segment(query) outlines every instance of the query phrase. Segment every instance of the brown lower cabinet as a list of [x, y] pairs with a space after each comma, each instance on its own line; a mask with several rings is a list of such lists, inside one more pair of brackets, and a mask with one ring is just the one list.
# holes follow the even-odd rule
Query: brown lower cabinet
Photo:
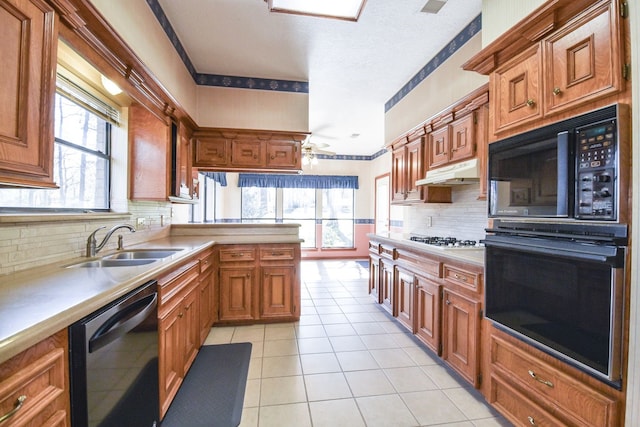
[[187, 262], [170, 273], [158, 279], [159, 305], [158, 309], [159, 351], [160, 417], [164, 417], [200, 347], [200, 322], [198, 308], [198, 281], [200, 270], [198, 258]]
[[8, 360], [0, 364], [0, 417], [7, 416], [0, 424], [4, 426], [39, 427], [70, 427], [70, 405], [68, 371], [68, 343], [67, 328], [31, 347]]
[[221, 245], [216, 249], [219, 292], [219, 301], [217, 321], [221, 323], [243, 323], [285, 321], [294, 321], [300, 318], [300, 279], [299, 274], [300, 252], [300, 244], [291, 244]]
[[[480, 331], [483, 267], [462, 262], [457, 260], [407, 247], [395, 247], [385, 241], [377, 242], [373, 240], [370, 244], [370, 270], [375, 276], [370, 278], [369, 290], [374, 298], [405, 327], [438, 355], [474, 387], [480, 387]], [[375, 294], [376, 288], [381, 295]]]

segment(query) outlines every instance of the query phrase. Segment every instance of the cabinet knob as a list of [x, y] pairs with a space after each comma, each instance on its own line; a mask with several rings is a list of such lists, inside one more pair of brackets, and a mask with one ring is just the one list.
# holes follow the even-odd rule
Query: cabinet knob
[[454, 278], [458, 280], [460, 280], [464, 282], [468, 281], [466, 276], [462, 276], [457, 274], [454, 274]]
[[530, 370], [528, 370], [528, 375], [529, 373], [530, 377], [539, 382], [549, 387], [553, 388], [554, 386], [552, 382], [547, 380], [542, 379], [537, 376], [534, 371]]
[[562, 91], [559, 87], [555, 87], [552, 92], [554, 96], [560, 95], [562, 92]]
[[527, 99], [526, 104], [530, 107], [534, 107], [536, 103], [533, 99]]
[[182, 313], [181, 311], [178, 315], [179, 318], [182, 318], [184, 315], [183, 311]]
[[445, 300], [446, 305], [451, 305], [451, 304], [450, 300], [446, 299], [448, 300]]
[[5, 414], [1, 416], [0, 417], [0, 423], [10, 418], [16, 414], [22, 407], [28, 396], [24, 395], [20, 395], [17, 399], [14, 408]]
[[530, 425], [535, 426], [536, 424], [534, 418], [532, 416], [528, 416], [527, 419], [529, 421]]

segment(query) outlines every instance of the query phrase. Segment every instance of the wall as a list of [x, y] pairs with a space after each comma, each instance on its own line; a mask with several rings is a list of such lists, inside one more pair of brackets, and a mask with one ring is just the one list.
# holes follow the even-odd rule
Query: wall
[[198, 107], [198, 112], [195, 119], [199, 126], [206, 127], [224, 127], [254, 129], [283, 130], [307, 132], [309, 128], [309, 95], [304, 93], [283, 92], [200, 86], [197, 91]]
[[145, 1], [115, 0], [91, 0], [91, 2], [155, 76], [191, 117], [195, 118], [197, 111], [196, 85], [190, 74], [149, 7]]
[[[472, 72], [462, 70], [461, 65], [481, 49], [481, 35], [477, 34], [453, 54], [425, 79], [388, 111], [385, 115], [385, 141], [390, 142], [402, 134], [451, 105], [488, 81], [488, 77]], [[424, 58], [426, 63], [431, 58]]]
[[[640, 259], [639, 250], [640, 232], [637, 227], [633, 227], [631, 234], [632, 247], [631, 258], [631, 284], [630, 307], [629, 356], [627, 390], [626, 426], [640, 426], [640, 366], [638, 362], [640, 358], [640, 293], [637, 285], [639, 280], [640, 266]], [[631, 46], [637, 47], [631, 50], [631, 81], [638, 82], [640, 78], [640, 58], [637, 46], [640, 46], [640, 5], [636, 2], [629, 2]], [[640, 224], [640, 189], [634, 185], [632, 191], [632, 224]], [[640, 165], [640, 135], [637, 131], [632, 133], [632, 165]], [[632, 86], [632, 105], [640, 105], [640, 86], [634, 82]], [[632, 171], [632, 182], [636, 183], [640, 182], [640, 168], [636, 167]], [[640, 123], [640, 109], [634, 108], [632, 112], [632, 123]]]
[[482, 9], [482, 47], [485, 47], [534, 10], [545, 2], [545, 0], [483, 0]]

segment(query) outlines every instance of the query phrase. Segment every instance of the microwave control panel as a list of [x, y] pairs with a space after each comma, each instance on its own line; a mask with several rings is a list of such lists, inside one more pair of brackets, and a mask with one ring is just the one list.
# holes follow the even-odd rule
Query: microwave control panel
[[576, 167], [576, 217], [584, 219], [616, 220], [617, 158], [617, 137], [615, 120], [609, 120], [605, 122], [576, 129], [577, 158]]

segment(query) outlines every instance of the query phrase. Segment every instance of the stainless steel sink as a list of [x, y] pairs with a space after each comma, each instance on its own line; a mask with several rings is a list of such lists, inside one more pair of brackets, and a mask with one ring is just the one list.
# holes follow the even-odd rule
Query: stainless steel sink
[[168, 257], [182, 250], [183, 249], [142, 249], [138, 250], [127, 250], [121, 251], [117, 253], [103, 257], [104, 260], [126, 260], [149, 259], [160, 259]]
[[153, 263], [159, 260], [156, 258], [152, 259], [146, 258], [148, 259], [102, 259], [98, 260], [86, 261], [66, 266], [66, 268], [90, 268], [113, 267], [126, 267], [143, 265]]

